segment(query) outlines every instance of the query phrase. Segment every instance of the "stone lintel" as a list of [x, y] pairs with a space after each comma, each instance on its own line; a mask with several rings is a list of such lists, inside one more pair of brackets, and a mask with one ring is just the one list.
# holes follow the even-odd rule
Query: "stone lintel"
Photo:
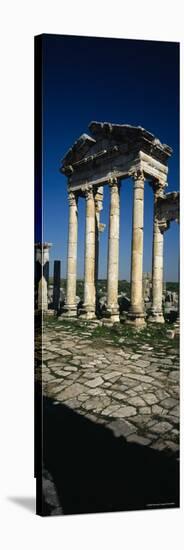
[[154, 185], [154, 181], [158, 180], [164, 189], [167, 183], [168, 168], [164, 165], [141, 151], [137, 152], [135, 152], [125, 156], [117, 157], [116, 161], [104, 161], [93, 167], [87, 168], [85, 165], [83, 169], [73, 172], [68, 179], [68, 186], [70, 190], [81, 192], [84, 182], [93, 186], [101, 186], [106, 185], [111, 177], [115, 177], [119, 179], [125, 179], [133, 175], [134, 172], [138, 170], [143, 171], [145, 178]]

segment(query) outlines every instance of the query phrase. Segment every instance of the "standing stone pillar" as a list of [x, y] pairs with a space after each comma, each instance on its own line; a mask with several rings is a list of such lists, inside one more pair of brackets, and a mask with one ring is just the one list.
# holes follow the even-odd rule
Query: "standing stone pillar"
[[144, 175], [141, 171], [134, 173], [134, 188], [133, 211], [132, 238], [131, 267], [131, 302], [127, 322], [135, 324], [137, 326], [143, 326], [145, 323], [145, 314], [143, 296], [143, 231], [144, 209]]
[[95, 195], [95, 284], [97, 285], [98, 278], [99, 260], [99, 236], [100, 232], [104, 229], [104, 225], [100, 223], [100, 213], [103, 207], [103, 186], [102, 186], [97, 189], [97, 191]]
[[86, 319], [91, 319], [95, 318], [96, 302], [95, 277], [95, 233], [96, 235], [95, 226], [95, 203], [94, 194], [92, 186], [87, 186], [89, 187], [85, 190], [86, 206], [86, 217], [85, 240], [85, 263], [84, 286], [84, 302], [82, 310], [83, 317]]
[[36, 264], [35, 269], [36, 281], [37, 290], [36, 288], [37, 294], [37, 307], [38, 311], [48, 312], [48, 293], [49, 271], [49, 250], [52, 245], [49, 243], [35, 243], [35, 260]]
[[167, 229], [167, 223], [161, 222], [157, 219], [157, 201], [159, 197], [163, 195], [163, 188], [158, 186], [154, 188], [154, 210], [153, 233], [153, 241], [152, 264], [152, 306], [150, 312], [149, 318], [149, 322], [164, 323], [163, 308], [162, 304], [163, 290], [163, 258], [164, 236], [164, 230]]
[[67, 280], [66, 299], [66, 303], [64, 308], [65, 316], [70, 317], [75, 317], [77, 314], [76, 291], [77, 271], [77, 245], [78, 223], [78, 208], [77, 201], [78, 201], [76, 193], [69, 191], [68, 197], [69, 201], [69, 218], [68, 241], [68, 247], [67, 270]]
[[59, 310], [60, 296], [60, 287], [61, 269], [61, 264], [60, 260], [55, 260], [54, 263], [54, 268], [53, 287], [53, 307], [54, 311], [58, 311]]
[[112, 178], [109, 182], [110, 188], [110, 200], [109, 223], [108, 255], [107, 280], [107, 319], [109, 318], [110, 322], [119, 322], [118, 290], [119, 261], [119, 229], [120, 207], [120, 184], [116, 178]]

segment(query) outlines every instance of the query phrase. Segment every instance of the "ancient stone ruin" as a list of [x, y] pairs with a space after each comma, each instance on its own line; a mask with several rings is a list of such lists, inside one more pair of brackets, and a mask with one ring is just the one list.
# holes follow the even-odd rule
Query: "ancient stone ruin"
[[145, 312], [143, 296], [143, 225], [144, 187], [146, 179], [152, 187], [154, 198], [153, 259], [152, 264], [152, 304], [150, 321], [164, 322], [162, 307], [163, 275], [163, 236], [171, 221], [179, 219], [179, 193], [166, 193], [168, 168], [167, 162], [172, 153], [171, 147], [163, 144], [150, 133], [140, 127], [136, 127], [106, 123], [92, 122], [89, 126], [92, 135], [83, 134], [74, 144], [63, 159], [61, 170], [68, 177], [69, 209], [68, 267], [67, 274], [67, 292], [65, 313], [69, 316], [76, 316], [77, 312], [76, 301], [77, 233], [78, 216], [76, 211], [79, 197], [85, 198], [86, 202], [85, 272], [84, 279], [84, 294], [83, 317], [91, 320], [95, 317], [96, 299], [96, 293], [95, 284], [97, 275], [98, 255], [98, 236], [100, 229], [100, 211], [102, 207], [104, 185], [110, 185], [109, 237], [107, 285], [107, 318], [114, 322], [119, 321], [118, 294], [119, 240], [120, 181], [128, 177], [133, 178], [134, 192], [131, 269], [131, 303], [127, 321], [139, 325], [145, 324]]
[[104, 229], [100, 221], [100, 214], [103, 204], [103, 187], [108, 184], [110, 191], [107, 285], [107, 306], [104, 315], [104, 322], [119, 322], [118, 289], [119, 249], [120, 195], [121, 182], [126, 178], [132, 178], [134, 192], [131, 255], [131, 298], [129, 311], [127, 317], [127, 322], [139, 326], [144, 325], [146, 316], [143, 295], [143, 238], [144, 188], [147, 181], [152, 188], [154, 205], [153, 244], [152, 271], [152, 305], [149, 316], [149, 321], [156, 322], [164, 322], [162, 307], [163, 281], [163, 251], [164, 231], [168, 229], [171, 220], [179, 221], [179, 193], [166, 193], [168, 169], [167, 164], [173, 150], [167, 145], [162, 143], [152, 134], [140, 126], [136, 127], [125, 125], [97, 122], [91, 122], [89, 126], [90, 134], [82, 134], [69, 150], [62, 161], [61, 170], [68, 178], [69, 220], [66, 302], [63, 315], [70, 317], [77, 317], [76, 289], [77, 267], [78, 200], [82, 198], [86, 203], [85, 258], [84, 289], [84, 301], [81, 314], [84, 319], [96, 319], [96, 284], [98, 272], [98, 246], [99, 232]]

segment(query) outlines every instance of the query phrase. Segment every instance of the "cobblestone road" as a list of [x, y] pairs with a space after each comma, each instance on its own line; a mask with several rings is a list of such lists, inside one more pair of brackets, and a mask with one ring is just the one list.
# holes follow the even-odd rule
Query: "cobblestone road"
[[42, 364], [40, 352], [40, 337], [37, 338], [37, 357], [38, 361], [37, 378], [42, 378], [43, 390], [44, 395], [54, 398], [55, 405], [62, 403], [95, 422], [108, 426], [116, 436], [124, 436], [129, 442], [136, 442], [155, 449], [177, 452], [179, 448], [179, 353], [177, 347], [169, 339], [166, 346], [162, 340], [159, 345], [154, 345], [151, 340], [145, 343], [137, 340], [135, 345], [126, 342], [126, 338], [119, 337], [118, 343], [112, 342], [107, 336], [102, 339], [93, 337], [94, 327], [89, 325], [80, 329], [80, 332], [63, 322], [49, 323], [44, 330]]

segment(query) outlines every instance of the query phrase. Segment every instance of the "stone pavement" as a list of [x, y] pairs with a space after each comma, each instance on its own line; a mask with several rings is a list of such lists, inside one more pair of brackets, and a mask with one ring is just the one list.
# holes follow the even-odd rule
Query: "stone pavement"
[[65, 322], [56, 321], [44, 324], [43, 345], [43, 353], [40, 352], [40, 337], [37, 338], [36, 353], [38, 364], [36, 375], [38, 379], [42, 380], [44, 395], [54, 398], [55, 405], [62, 403], [95, 422], [106, 425], [117, 437], [124, 436], [128, 441], [133, 442], [156, 449], [177, 453], [179, 449], [179, 351], [177, 346], [173, 345], [173, 341], [167, 341], [161, 339], [160, 343], [152, 341], [143, 342], [141, 338], [135, 341], [120, 337], [116, 343], [107, 335], [102, 338], [93, 336], [94, 328], [93, 324], [88, 323], [78, 330]]

